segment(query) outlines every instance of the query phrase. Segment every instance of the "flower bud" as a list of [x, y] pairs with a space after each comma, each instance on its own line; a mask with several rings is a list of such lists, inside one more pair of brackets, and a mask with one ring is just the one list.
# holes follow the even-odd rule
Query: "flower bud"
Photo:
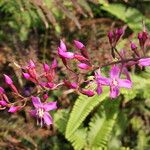
[[80, 41], [74, 40], [74, 45], [75, 45], [77, 49], [84, 50], [85, 47]]
[[74, 57], [76, 59], [80, 61], [89, 60], [83, 56], [79, 54], [75, 54]]
[[48, 95], [46, 92], [43, 96], [43, 99], [46, 100], [47, 100], [49, 96]]
[[21, 109], [21, 107], [19, 106], [11, 106], [8, 111], [8, 112], [13, 113], [14, 113]]
[[82, 88], [81, 93], [88, 96], [89, 97], [91, 97], [95, 95], [94, 91], [90, 90], [83, 89]]
[[4, 90], [1, 86], [0, 88], [0, 94], [3, 94], [4, 92]]
[[11, 78], [7, 75], [4, 74], [4, 76], [6, 84], [10, 85], [14, 83], [13, 82]]
[[112, 46], [113, 40], [113, 35], [114, 37], [113, 32], [110, 31], [108, 34], [109, 41]]
[[66, 80], [64, 80], [64, 85], [68, 87], [68, 88], [75, 89], [78, 87], [78, 84], [74, 82], [70, 82]]
[[56, 68], [58, 64], [57, 65], [57, 61], [58, 60], [54, 59], [51, 65], [51, 68], [54, 69]]
[[61, 57], [71, 59], [75, 58], [74, 57], [74, 53], [70, 52], [65, 52], [60, 48], [58, 46], [58, 53]]
[[61, 40], [60, 41], [60, 49], [62, 49], [62, 51], [66, 52], [67, 50], [65, 43]]
[[29, 79], [31, 78], [30, 75], [31, 74], [25, 73], [23, 72], [22, 74], [24, 78], [28, 80]]
[[49, 65], [45, 63], [44, 62], [43, 67], [45, 72], [48, 72], [50, 69]]
[[132, 50], [138, 49], [137, 48], [137, 46], [135, 44], [131, 42], [131, 46], [130, 44]]
[[31, 59], [28, 64], [28, 67], [31, 68], [35, 68], [35, 65], [33, 61]]
[[79, 65], [78, 63], [78, 67], [81, 69], [88, 70], [92, 69], [90, 68], [92, 67], [84, 63], [80, 63]]
[[6, 101], [2, 100], [0, 100], [0, 105], [4, 107], [5, 106], [7, 105]]

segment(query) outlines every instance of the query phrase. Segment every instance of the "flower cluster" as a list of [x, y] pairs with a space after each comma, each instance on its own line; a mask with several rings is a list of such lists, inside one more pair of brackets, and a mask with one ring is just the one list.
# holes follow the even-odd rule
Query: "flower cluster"
[[[124, 32], [124, 29], [116, 29], [115, 31], [111, 31], [108, 33], [108, 37], [111, 49], [112, 60], [116, 58], [115, 60], [107, 64], [96, 66], [91, 62], [89, 53], [85, 45], [78, 40], [74, 40], [73, 43], [76, 51], [68, 51], [66, 46], [64, 42], [60, 39], [60, 44], [57, 50], [59, 58], [61, 59], [68, 72], [74, 73], [72, 79], [64, 79], [61, 81], [56, 79], [56, 72], [58, 64], [55, 58], [50, 66], [46, 63], [44, 63], [40, 74], [37, 70], [36, 65], [33, 60], [30, 60], [26, 66], [19, 66], [22, 72], [23, 77], [36, 85], [36, 90], [32, 93], [25, 97], [20, 90], [16, 87], [12, 79], [8, 75], [4, 74], [4, 80], [7, 85], [12, 91], [16, 101], [10, 101], [4, 89], [0, 86], [0, 110], [8, 109], [8, 112], [14, 113], [22, 109], [31, 101], [35, 109], [29, 111], [31, 115], [37, 119], [37, 124], [43, 125], [44, 124], [49, 125], [53, 123], [52, 118], [48, 111], [57, 109], [57, 102], [48, 102], [48, 91], [57, 89], [60, 86], [64, 86], [77, 92], [91, 97], [96, 94], [101, 95], [103, 91], [103, 86], [108, 86], [110, 90], [110, 98], [114, 99], [119, 96], [120, 92], [119, 93], [120, 88], [125, 88], [129, 89], [132, 88], [133, 84], [127, 68], [137, 64], [141, 67], [145, 67], [150, 66], [150, 57], [146, 57], [146, 42], [149, 37], [147, 32], [143, 31], [138, 34], [139, 48], [132, 42], [130, 42], [130, 46], [133, 57], [129, 58], [126, 57], [126, 53], [124, 50], [118, 51], [116, 47], [117, 44]], [[109, 73], [109, 77], [103, 76], [100, 69], [107, 66], [111, 66]], [[78, 72], [74, 71], [70, 65], [72, 61], [76, 61], [76, 69], [78, 69]], [[90, 72], [94, 72], [93, 78], [88, 78], [86, 74]], [[93, 90], [84, 87], [90, 87], [93, 83], [96, 84], [96, 88]], [[81, 81], [81, 75], [83, 79]], [[84, 74], [81, 72], [84, 71]]]

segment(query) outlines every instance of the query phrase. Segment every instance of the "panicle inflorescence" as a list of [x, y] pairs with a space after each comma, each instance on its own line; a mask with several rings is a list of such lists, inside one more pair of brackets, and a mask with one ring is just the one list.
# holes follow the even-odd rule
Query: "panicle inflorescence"
[[[110, 96], [112, 100], [119, 96], [120, 92], [120, 88], [124, 88], [131, 89], [133, 85], [129, 72], [127, 67], [130, 67], [134, 65], [138, 65], [142, 67], [150, 66], [150, 57], [146, 57], [146, 42], [149, 37], [148, 33], [145, 31], [138, 33], [139, 48], [135, 43], [131, 42], [130, 43], [131, 52], [133, 57], [127, 58], [125, 50], [118, 51], [116, 46], [124, 32], [122, 28], [116, 30], [108, 32], [108, 37], [111, 49], [111, 56], [116, 59], [109, 63], [102, 65], [98, 66], [94, 65], [91, 61], [90, 56], [86, 47], [81, 41], [75, 40], [73, 42], [76, 51], [68, 51], [65, 44], [61, 39], [59, 45], [57, 49], [58, 55], [65, 67], [67, 71], [72, 73], [69, 75], [69, 79], [64, 79], [61, 81], [56, 79], [56, 72], [58, 64], [55, 58], [50, 65], [44, 62], [41, 73], [37, 71], [37, 64], [33, 60], [29, 60], [26, 66], [19, 67], [21, 68], [23, 78], [35, 84], [38, 90], [30, 94], [31, 89], [25, 90], [25, 97], [20, 90], [18, 90], [10, 76], [4, 74], [4, 80], [6, 84], [12, 91], [15, 96], [16, 100], [14, 101], [10, 101], [3, 87], [0, 87], [0, 110], [8, 109], [8, 112], [13, 113], [23, 109], [28, 103], [26, 102], [31, 101], [35, 109], [30, 111], [31, 116], [36, 117], [37, 123], [43, 126], [44, 124], [48, 125], [52, 124], [52, 118], [48, 111], [57, 109], [57, 102], [48, 102], [49, 98], [48, 92], [51, 90], [54, 90], [61, 86], [64, 86], [78, 93], [81, 93], [90, 97], [94, 96], [96, 93], [100, 96], [103, 92], [103, 87], [108, 86], [110, 90]], [[105, 77], [101, 72], [101, 67], [112, 66], [109, 72], [109, 77]], [[92, 78], [88, 78], [89, 72], [94, 72], [94, 76]], [[76, 66], [76, 70], [70, 65], [75, 62]], [[91, 88], [93, 84], [97, 85], [95, 89]]]

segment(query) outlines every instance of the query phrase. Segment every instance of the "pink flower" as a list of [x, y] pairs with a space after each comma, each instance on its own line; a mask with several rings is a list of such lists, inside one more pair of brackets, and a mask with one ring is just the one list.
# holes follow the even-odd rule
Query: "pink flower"
[[150, 66], [150, 58], [144, 58], [139, 60], [139, 65], [142, 66]]
[[110, 97], [113, 98], [117, 98], [115, 97], [119, 96], [119, 88], [123, 87], [124, 88], [131, 88], [132, 86], [132, 82], [130, 80], [126, 79], [121, 79], [119, 78], [120, 74], [120, 70], [119, 67], [115, 66], [114, 65], [110, 71], [110, 78], [106, 78], [101, 76], [98, 77], [98, 82], [102, 84], [100, 85], [105, 85], [110, 86]]
[[52, 124], [52, 118], [50, 114], [47, 112], [51, 110], [57, 109], [57, 107], [56, 102], [54, 102], [42, 103], [39, 97], [32, 97], [32, 102], [35, 108], [35, 109], [30, 111], [30, 114], [35, 117], [37, 118], [37, 122], [39, 123], [39, 120], [42, 127], [44, 122], [47, 126], [48, 125]]

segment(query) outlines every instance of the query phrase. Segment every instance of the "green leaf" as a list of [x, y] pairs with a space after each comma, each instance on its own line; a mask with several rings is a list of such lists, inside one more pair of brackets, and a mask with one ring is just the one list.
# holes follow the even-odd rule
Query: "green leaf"
[[62, 110], [58, 110], [54, 115], [54, 123], [56, 127], [61, 133], [65, 134], [65, 133], [67, 122], [69, 118], [69, 110], [67, 109], [60, 109]]
[[80, 128], [76, 130], [72, 136], [71, 135], [69, 139], [72, 144], [72, 146], [73, 146], [75, 150], [80, 150], [84, 148], [86, 144], [87, 130], [87, 128]]
[[142, 20], [144, 20], [146, 24], [146, 25], [150, 30], [150, 20], [145, 17], [144, 17], [142, 13], [136, 9], [131, 7], [126, 7], [125, 5], [121, 4], [107, 4], [109, 5], [104, 5], [100, 8], [110, 13], [115, 16], [119, 19], [125, 22], [133, 31], [137, 32], [141, 30], [142, 28]]
[[101, 148], [106, 149], [107, 147], [107, 145], [110, 139], [112, 131], [116, 121], [117, 121], [117, 117], [119, 112], [119, 107], [118, 107], [120, 102], [117, 98], [115, 101], [105, 100], [101, 106], [99, 108], [99, 113], [96, 113], [94, 117], [92, 119], [89, 125], [90, 125], [90, 130], [88, 134], [88, 138], [89, 144], [92, 150], [95, 149], [99, 148], [100, 150]]
[[69, 120], [67, 124], [66, 132], [65, 134], [67, 139], [69, 140], [70, 138], [82, 123], [87, 116], [94, 108], [96, 106], [101, 102], [107, 97], [108, 97], [108, 90], [105, 90], [104, 89], [103, 94], [99, 95], [101, 96], [96, 95], [92, 97], [88, 97], [84, 95], [80, 95], [78, 99], [77, 99], [75, 103], [72, 111], [70, 115]]

